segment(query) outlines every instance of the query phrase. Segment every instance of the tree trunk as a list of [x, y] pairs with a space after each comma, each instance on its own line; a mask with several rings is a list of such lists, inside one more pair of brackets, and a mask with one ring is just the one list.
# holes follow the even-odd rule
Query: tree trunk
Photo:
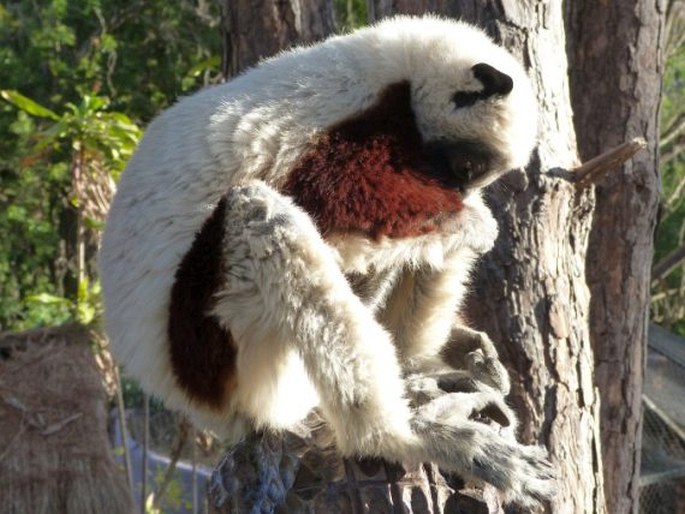
[[310, 43], [325, 37], [334, 31], [332, 1], [308, 0], [271, 1], [265, 0], [222, 0], [222, 22], [223, 40], [222, 71], [224, 78], [228, 79], [244, 69], [253, 65], [263, 58], [268, 57], [295, 44]]
[[209, 505], [211, 514], [230, 514], [260, 512], [298, 514], [437, 514], [458, 513], [481, 514], [503, 514], [496, 490], [490, 486], [483, 489], [468, 488], [458, 477], [441, 475], [436, 466], [425, 464], [411, 470], [377, 459], [353, 460], [340, 458], [332, 442], [332, 433], [314, 412], [300, 426], [282, 434], [253, 434], [226, 453], [212, 476]]
[[[540, 107], [540, 146], [527, 172], [514, 171], [502, 180], [506, 185], [493, 191], [493, 205], [500, 222], [500, 237], [495, 250], [485, 258], [477, 278], [470, 313], [475, 325], [500, 343], [502, 355], [513, 375], [513, 399], [521, 419], [522, 437], [528, 442], [540, 442], [548, 446], [560, 473], [559, 492], [550, 506], [549, 512], [605, 513], [599, 433], [599, 405], [597, 392], [593, 386], [593, 359], [588, 326], [590, 296], [585, 283], [585, 255], [593, 203], [592, 194], [577, 192], [558, 170], [572, 168], [576, 163], [576, 145], [569, 100], [565, 56], [565, 40], [561, 2], [534, 4], [513, 0], [498, 2], [435, 1], [436, 10], [485, 26], [493, 36], [530, 65], [537, 88]], [[382, 1], [374, 1], [373, 12], [377, 15], [388, 14]]]
[[571, 90], [579, 148], [585, 159], [639, 135], [647, 140], [649, 147], [621, 169], [604, 178], [596, 187], [596, 204], [586, 266], [588, 282], [592, 295], [590, 315], [591, 337], [595, 353], [596, 383], [602, 395], [601, 413], [603, 458], [605, 469], [605, 493], [610, 513], [638, 512], [641, 433], [641, 395], [647, 331], [653, 239], [660, 190], [657, 157], [662, 63], [661, 35], [665, 8], [660, 1], [631, 0], [619, 2], [597, 2], [593, 0], [577, 0], [568, 4], [567, 25], [571, 36], [568, 51], [570, 62]]

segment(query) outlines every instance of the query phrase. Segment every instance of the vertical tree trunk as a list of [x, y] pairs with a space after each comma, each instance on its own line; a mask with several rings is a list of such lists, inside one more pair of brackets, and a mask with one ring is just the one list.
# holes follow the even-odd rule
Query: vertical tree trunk
[[609, 175], [596, 186], [596, 205], [586, 265], [588, 282], [592, 295], [590, 319], [591, 334], [596, 360], [596, 383], [601, 392], [602, 402], [601, 412], [603, 459], [605, 467], [605, 492], [610, 512], [622, 513], [638, 511], [641, 432], [641, 395], [646, 342], [654, 227], [660, 191], [657, 156], [662, 63], [661, 35], [665, 8], [661, 1], [630, 0], [619, 2], [598, 2], [594, 0], [578, 0], [568, 3], [567, 22], [570, 35], [568, 50], [570, 61], [571, 89], [579, 148], [582, 156], [587, 158], [637, 136], [645, 137], [649, 147], [620, 170]]
[[[585, 259], [593, 202], [591, 193], [579, 193], [555, 171], [571, 168], [577, 163], [576, 143], [569, 97], [562, 7], [560, 2], [525, 2], [518, 0], [471, 2], [455, 0], [436, 0], [424, 3], [428, 8], [481, 25], [531, 67], [540, 105], [540, 145], [527, 171], [513, 171], [504, 180], [505, 186], [493, 190], [493, 205], [500, 223], [500, 236], [496, 248], [484, 261], [477, 277], [470, 313], [474, 324], [500, 343], [501, 353], [512, 374], [513, 398], [521, 420], [522, 437], [527, 441], [547, 444], [560, 473], [559, 492], [552, 502], [550, 512], [605, 513], [600, 450], [598, 393], [593, 386], [593, 357], [588, 326], [590, 295], [585, 283]], [[402, 0], [371, 0], [369, 11], [379, 17], [393, 13]]]
[[222, 0], [222, 26], [224, 43], [222, 61], [222, 74], [227, 79], [264, 58], [272, 55], [295, 44], [310, 43], [327, 36], [334, 31], [332, 1], [308, 0]]
[[560, 168], [572, 168], [577, 162], [576, 143], [568, 94], [563, 17], [561, 2], [538, 3], [504, 0], [500, 2], [452, 2], [450, 12], [488, 27], [491, 33], [530, 66], [540, 105], [540, 144], [527, 172], [515, 171], [505, 178], [506, 187], [497, 192], [496, 208], [501, 234], [495, 250], [486, 257], [477, 279], [472, 312], [476, 323], [501, 345], [503, 357], [509, 364], [514, 385], [514, 401], [521, 419], [522, 436], [526, 441], [546, 444], [560, 473], [559, 491], [552, 502], [550, 512], [605, 513], [600, 452], [598, 395], [593, 385], [593, 359], [588, 327], [589, 293], [586, 286], [584, 264], [593, 201], [591, 195], [577, 192], [554, 172]]

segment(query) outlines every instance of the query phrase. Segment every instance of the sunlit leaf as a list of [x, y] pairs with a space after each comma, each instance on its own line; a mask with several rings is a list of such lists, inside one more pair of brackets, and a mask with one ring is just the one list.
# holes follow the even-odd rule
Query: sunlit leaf
[[202, 61], [196, 64], [187, 72], [186, 76], [196, 78], [203, 72], [209, 69], [218, 70], [221, 64], [221, 60], [220, 56], [216, 55]]
[[27, 296], [26, 301], [47, 305], [61, 305], [70, 306], [71, 302], [67, 299], [63, 297], [58, 296], [47, 293], [41, 293], [33, 295]]
[[91, 217], [85, 217], [84, 220], [86, 227], [96, 230], [100, 231], [103, 230], [105, 225], [103, 221], [95, 219]]
[[8, 90], [0, 90], [0, 96], [17, 107], [31, 115], [55, 120], [59, 120], [59, 116], [51, 110], [41, 105], [16, 91]]

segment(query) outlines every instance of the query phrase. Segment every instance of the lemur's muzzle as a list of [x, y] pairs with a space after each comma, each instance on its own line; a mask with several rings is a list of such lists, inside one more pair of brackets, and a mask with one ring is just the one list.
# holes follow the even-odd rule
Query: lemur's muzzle
[[464, 190], [481, 179], [491, 171], [492, 155], [490, 151], [481, 144], [470, 142], [449, 142], [437, 141], [426, 144], [426, 150], [433, 172], [448, 186]]

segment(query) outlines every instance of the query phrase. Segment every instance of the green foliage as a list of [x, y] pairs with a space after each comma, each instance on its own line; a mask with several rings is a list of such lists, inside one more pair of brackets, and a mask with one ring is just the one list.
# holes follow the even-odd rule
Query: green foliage
[[15, 91], [10, 91], [4, 90], [0, 92], [0, 96], [16, 106], [26, 113], [34, 116], [53, 119], [54, 120], [59, 120], [59, 116], [49, 109], [46, 108], [34, 101], [26, 97]]
[[93, 234], [102, 229], [102, 218], [89, 215], [74, 187], [75, 174], [83, 180], [108, 174], [116, 180], [141, 135], [140, 126], [181, 95], [207, 84], [218, 77], [220, 42], [218, 4], [201, 0], [118, 2], [114, 0], [37, 0], [33, 2], [9, 0], [0, 5], [0, 123], [0, 251], [0, 330], [52, 324], [71, 319], [95, 319], [99, 308], [96, 299], [97, 286], [91, 263], [84, 276], [76, 257], [74, 236], [78, 222]]
[[69, 158], [69, 152], [88, 151], [92, 159], [93, 152], [116, 178], [122, 170], [135, 148], [142, 135], [141, 129], [123, 112], [106, 112], [110, 102], [108, 98], [95, 95], [84, 94], [78, 106], [68, 101], [65, 105], [65, 111], [60, 115], [15, 91], [1, 90], [0, 96], [17, 107], [26, 114], [49, 119], [55, 122], [47, 125], [41, 130], [32, 129], [33, 146], [29, 155], [39, 161], [44, 157], [43, 152], [47, 150], [58, 152], [57, 169], [51, 176], [55, 178], [66, 178], [64, 158]]
[[368, 20], [367, 11], [367, 4], [365, 0], [334, 0], [334, 11], [337, 28], [339, 32], [347, 32], [360, 27], [366, 25]]
[[[41, 211], [39, 186], [52, 183], [56, 187], [52, 200], [57, 201], [62, 213], [70, 210], [76, 212], [77, 220], [80, 212], [79, 198], [70, 187], [76, 183], [72, 173], [78, 166], [84, 180], [97, 181], [99, 177], [87, 175], [105, 169], [115, 177], [122, 171], [141, 136], [141, 130], [123, 113], [105, 111], [109, 103], [107, 98], [85, 94], [78, 105], [67, 102], [63, 113], [59, 115], [53, 111], [15, 91], [1, 90], [0, 96], [20, 110], [18, 133], [25, 130], [30, 139], [24, 147], [22, 173], [16, 180], [24, 187], [28, 186], [36, 195], [33, 205], [36, 211]], [[39, 293], [33, 293], [19, 282], [15, 284], [18, 294], [5, 295], [6, 304], [15, 304], [15, 311], [6, 312], [7, 318], [15, 328], [26, 328], [40, 324], [53, 324], [72, 319], [87, 323], [93, 322], [99, 311], [98, 286], [91, 287], [87, 277], [77, 269], [63, 272], [75, 276], [74, 294], [69, 295], [64, 286], [56, 288], [42, 282]], [[20, 240], [32, 239], [37, 244], [44, 241], [37, 238], [26, 237], [27, 233], [37, 235], [36, 220], [22, 205], [8, 201], [7, 218], [16, 223], [0, 230], [7, 230], [8, 254]], [[10, 283], [12, 279], [9, 275], [18, 272], [17, 266], [0, 270], [4, 283]], [[30, 115], [48, 120], [39, 131], [24, 115]], [[39, 225], [46, 236], [56, 231], [49, 221]], [[101, 227], [100, 220], [84, 219], [88, 226], [96, 229]], [[46, 263], [53, 257], [49, 254], [40, 256], [40, 260]], [[54, 235], [48, 243], [59, 244], [59, 237]], [[28, 292], [22, 297], [21, 291]], [[68, 255], [62, 255], [68, 261]], [[0, 249], [4, 249], [1, 241]]]
[[674, 119], [682, 112], [685, 105], [685, 47], [680, 47], [673, 55], [668, 58], [664, 72], [662, 98], [661, 124], [663, 129], [667, 128]]
[[[654, 262], [658, 262], [685, 242], [685, 154], [682, 150], [685, 146], [685, 132], [671, 139], [662, 149], [662, 165], [661, 169], [662, 185], [662, 215], [657, 234]], [[653, 287], [652, 316], [655, 321], [685, 337], [685, 275], [682, 264], [657, 283]], [[666, 64], [663, 83], [662, 110], [662, 134], [669, 134], [685, 115], [685, 47], [680, 47], [669, 58]]]

